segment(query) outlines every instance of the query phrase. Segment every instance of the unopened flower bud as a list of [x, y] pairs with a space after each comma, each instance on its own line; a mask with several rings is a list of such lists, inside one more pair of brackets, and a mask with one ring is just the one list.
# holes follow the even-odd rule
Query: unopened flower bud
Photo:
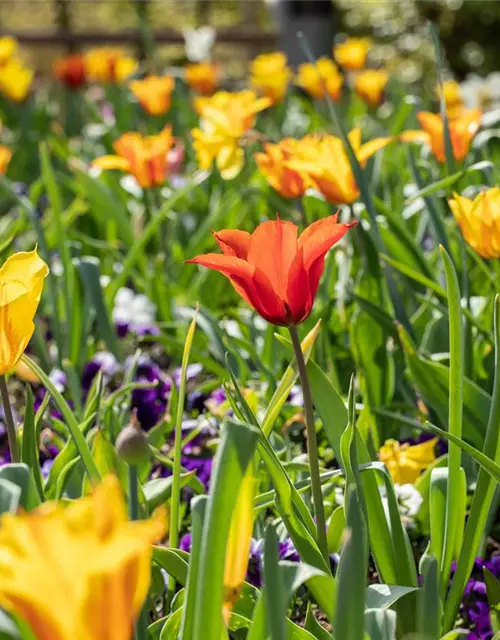
[[116, 440], [116, 448], [119, 455], [129, 464], [137, 465], [146, 460], [150, 457], [150, 449], [148, 441], [144, 431], [140, 427], [139, 423], [135, 420], [121, 431]]

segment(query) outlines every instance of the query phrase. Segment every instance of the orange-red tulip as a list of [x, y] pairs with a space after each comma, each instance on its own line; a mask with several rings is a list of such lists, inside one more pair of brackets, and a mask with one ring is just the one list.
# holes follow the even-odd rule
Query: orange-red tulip
[[161, 115], [168, 112], [171, 105], [172, 93], [174, 89], [175, 82], [173, 77], [169, 76], [157, 76], [151, 75], [142, 80], [136, 80], [131, 82], [129, 86], [132, 92], [138, 100], [145, 111], [152, 115]]
[[55, 61], [53, 65], [53, 73], [62, 83], [73, 89], [77, 89], [85, 84], [86, 80], [86, 68], [85, 57], [79, 54], [75, 54], [61, 58]]
[[337, 214], [317, 221], [306, 228], [298, 238], [298, 227], [291, 222], [279, 220], [262, 222], [252, 234], [239, 230], [222, 230], [213, 234], [224, 254], [212, 253], [198, 256], [188, 261], [219, 271], [228, 278], [239, 295], [265, 319], [275, 325], [289, 326], [301, 323], [309, 316], [324, 268], [324, 258], [329, 249], [341, 239], [353, 224], [337, 224]]
[[185, 74], [185, 79], [190, 88], [203, 95], [209, 95], [213, 94], [217, 87], [218, 83], [218, 77], [219, 69], [217, 65], [207, 62], [203, 62], [186, 65], [184, 70]]

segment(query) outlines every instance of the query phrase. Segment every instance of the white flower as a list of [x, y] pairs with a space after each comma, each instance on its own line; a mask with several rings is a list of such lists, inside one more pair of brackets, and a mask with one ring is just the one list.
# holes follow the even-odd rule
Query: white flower
[[485, 77], [482, 77], [476, 74], [470, 74], [466, 77], [465, 81], [460, 84], [460, 93], [466, 107], [471, 108], [480, 108], [484, 110], [490, 109], [496, 106], [500, 103], [500, 72], [494, 72]]
[[135, 294], [130, 288], [122, 287], [118, 291], [115, 297], [112, 315], [113, 321], [118, 324], [126, 324], [136, 328], [148, 328], [155, 325], [156, 317], [156, 307], [144, 294]]
[[185, 47], [186, 57], [192, 62], [200, 62], [209, 59], [211, 51], [215, 42], [216, 33], [214, 28], [207, 26], [196, 29], [187, 29], [183, 30], [183, 35], [185, 42]]
[[414, 518], [417, 514], [423, 501], [423, 499], [420, 493], [413, 484], [402, 484], [404, 485], [394, 484], [396, 495], [400, 508], [400, 512], [408, 517]]

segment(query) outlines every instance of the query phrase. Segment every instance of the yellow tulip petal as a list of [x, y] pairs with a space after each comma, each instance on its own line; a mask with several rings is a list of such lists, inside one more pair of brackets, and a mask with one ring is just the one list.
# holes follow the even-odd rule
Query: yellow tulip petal
[[105, 170], [118, 170], [126, 172], [130, 171], [130, 163], [127, 159], [117, 155], [106, 155], [101, 157], [94, 160], [91, 164], [91, 166]]
[[362, 145], [357, 154], [359, 162], [363, 165], [372, 155], [392, 142], [395, 139], [392, 137], [386, 137], [384, 138], [377, 138], [366, 143]]

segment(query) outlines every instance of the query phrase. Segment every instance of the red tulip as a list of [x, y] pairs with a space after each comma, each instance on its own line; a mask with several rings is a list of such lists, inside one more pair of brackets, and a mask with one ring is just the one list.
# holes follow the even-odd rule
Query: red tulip
[[224, 254], [210, 253], [196, 257], [186, 262], [199, 264], [218, 271], [227, 276], [235, 289], [261, 316], [272, 324], [287, 326], [300, 324], [309, 316], [324, 267], [324, 257], [328, 250], [339, 241], [353, 224], [337, 224], [337, 214], [312, 223], [298, 238], [298, 227], [290, 222], [280, 220], [264, 222], [258, 226], [252, 234], [238, 230], [222, 230], [213, 234]]

